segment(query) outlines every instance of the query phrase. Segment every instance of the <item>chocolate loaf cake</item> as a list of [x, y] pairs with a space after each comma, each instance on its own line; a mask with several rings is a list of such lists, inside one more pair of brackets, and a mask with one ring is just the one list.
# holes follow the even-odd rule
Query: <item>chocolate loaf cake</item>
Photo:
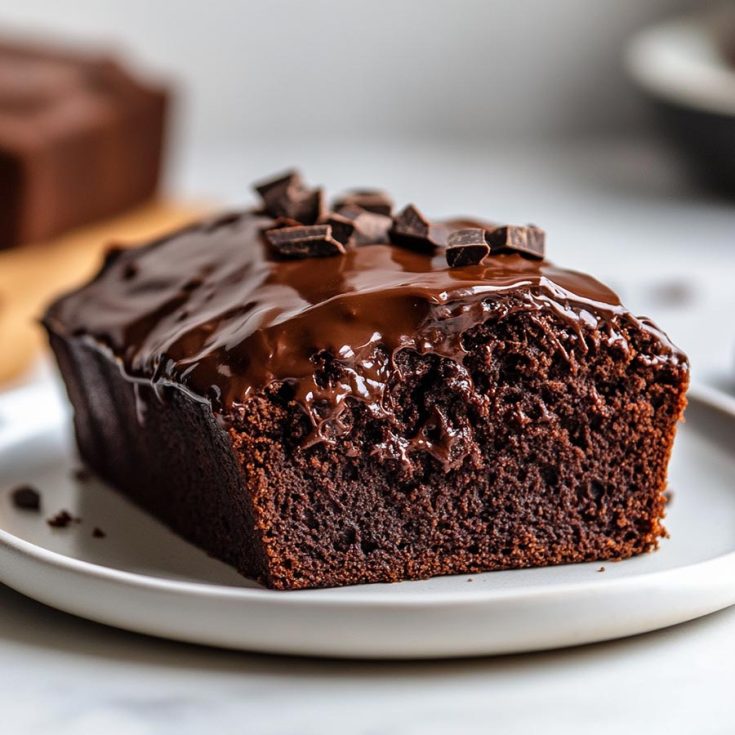
[[0, 248], [51, 237], [73, 227], [119, 213], [149, 198], [157, 187], [161, 162], [167, 95], [161, 87], [136, 80], [113, 59], [0, 40]]
[[324, 211], [322, 191], [309, 189], [295, 173], [257, 187], [264, 203], [260, 209], [218, 217], [133, 250], [113, 250], [96, 279], [50, 306], [44, 321], [74, 408], [76, 434], [83, 459], [108, 482], [190, 541], [273, 589], [293, 589], [424, 578], [431, 576], [628, 557], [654, 549], [662, 536], [667, 466], [688, 383], [688, 361], [653, 324], [628, 312], [611, 291], [591, 277], [556, 267], [545, 260], [543, 230], [465, 221], [430, 222], [412, 205], [393, 216], [390, 199], [376, 192], [354, 192], [340, 199], [334, 211]]

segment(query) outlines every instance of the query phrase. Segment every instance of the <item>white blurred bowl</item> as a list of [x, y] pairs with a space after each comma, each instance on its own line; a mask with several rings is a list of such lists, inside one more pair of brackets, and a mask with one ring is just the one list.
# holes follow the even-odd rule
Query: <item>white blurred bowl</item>
[[686, 157], [691, 169], [707, 185], [735, 195], [735, 3], [714, 11], [665, 22], [638, 33], [628, 44], [625, 56], [626, 66], [630, 75], [652, 102], [662, 128]]

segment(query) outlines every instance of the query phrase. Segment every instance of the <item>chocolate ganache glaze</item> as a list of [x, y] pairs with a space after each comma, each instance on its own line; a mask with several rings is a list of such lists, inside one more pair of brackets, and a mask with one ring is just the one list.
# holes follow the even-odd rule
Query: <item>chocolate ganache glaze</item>
[[[684, 359], [652, 323], [630, 316], [613, 292], [588, 275], [558, 268], [544, 260], [512, 253], [493, 255], [477, 264], [451, 268], [442, 250], [451, 233], [468, 228], [494, 228], [486, 223], [458, 220], [431, 224], [434, 253], [397, 246], [388, 242], [352, 247], [340, 256], [286, 260], [274, 258], [264, 234], [279, 224], [274, 218], [256, 211], [224, 216], [186, 229], [141, 248], [112, 251], [99, 275], [88, 285], [56, 302], [46, 316], [46, 325], [53, 331], [70, 333], [114, 354], [126, 378], [159, 386], [174, 385], [211, 404], [217, 412], [227, 411], [274, 382], [288, 382], [315, 426], [312, 442], [334, 435], [334, 424], [347, 397], [365, 402], [377, 416], [383, 413], [382, 400], [386, 382], [397, 368], [393, 358], [400, 349], [437, 354], [463, 364], [462, 334], [479, 323], [511, 292], [515, 297], [507, 309], [532, 311], [550, 308], [578, 329], [586, 322], [626, 348], [625, 339], [614, 326], [622, 317], [654, 332], [663, 341], [661, 359]], [[327, 385], [315, 378], [320, 357], [326, 354], [340, 366], [339, 377]]]

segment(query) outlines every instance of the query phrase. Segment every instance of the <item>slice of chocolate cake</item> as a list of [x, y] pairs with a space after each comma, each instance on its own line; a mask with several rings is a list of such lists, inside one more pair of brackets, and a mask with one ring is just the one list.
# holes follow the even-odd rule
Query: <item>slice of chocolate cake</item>
[[142, 83], [112, 58], [0, 39], [0, 248], [52, 237], [70, 228], [119, 213], [149, 198], [156, 189], [161, 163], [167, 93], [157, 85]]
[[95, 280], [52, 304], [44, 320], [75, 410], [76, 433], [82, 456], [103, 478], [186, 538], [272, 588], [290, 589], [416, 579], [430, 576], [629, 557], [655, 548], [662, 537], [667, 465], [688, 382], [688, 361], [653, 324], [628, 312], [613, 293], [591, 277], [556, 267], [544, 260], [544, 232], [536, 227], [496, 227], [480, 222], [430, 222], [413, 205], [392, 217], [349, 200], [330, 213], [319, 204], [322, 195], [292, 174], [259, 187], [263, 209], [219, 217], [134, 250], [112, 252]]

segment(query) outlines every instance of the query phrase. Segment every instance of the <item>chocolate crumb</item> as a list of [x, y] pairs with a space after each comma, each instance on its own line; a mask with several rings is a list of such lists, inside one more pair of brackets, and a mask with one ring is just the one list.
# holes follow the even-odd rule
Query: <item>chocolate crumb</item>
[[276, 254], [284, 258], [326, 257], [344, 254], [345, 250], [343, 245], [332, 237], [332, 230], [330, 225], [314, 225], [310, 226], [289, 227], [266, 231], [266, 238], [273, 248]]
[[106, 537], [106, 533], [98, 527], [95, 527], [92, 532], [92, 536], [95, 538], [104, 538]]
[[510, 225], [497, 228], [486, 233], [486, 240], [493, 254], [519, 253], [528, 257], [543, 259], [545, 252], [545, 234], [543, 230], [533, 225], [521, 226]]
[[91, 472], [85, 467], [78, 467], [73, 470], [72, 474], [75, 479], [81, 482], [85, 482], [89, 481], [92, 477]]
[[601, 573], [606, 571], [604, 566], [602, 566], [597, 570], [597, 572]]
[[674, 497], [674, 491], [670, 488], [666, 490], [663, 492], [665, 503], [668, 507], [673, 501]]
[[134, 278], [138, 275], [139, 270], [137, 264], [133, 262], [128, 262], [124, 267], [122, 275], [124, 280], [130, 280]]
[[356, 206], [366, 211], [385, 216], [391, 216], [393, 205], [393, 201], [385, 192], [378, 190], [353, 190], [336, 200], [334, 204], [334, 209], [338, 210], [343, 207], [348, 206]]
[[35, 488], [29, 485], [21, 485], [12, 490], [11, 495], [12, 501], [14, 506], [19, 509], [36, 512], [40, 510], [41, 506], [41, 495]]
[[490, 249], [485, 240], [485, 231], [480, 228], [467, 228], [452, 232], [449, 236], [445, 256], [450, 267], [459, 267], [480, 264], [486, 256], [490, 253]]
[[394, 219], [394, 225], [390, 232], [391, 239], [395, 244], [426, 252], [434, 251], [436, 245], [430, 238], [430, 223], [414, 205], [408, 204]]
[[47, 520], [47, 524], [51, 527], [60, 529], [68, 527], [72, 523], [80, 523], [82, 519], [72, 516], [67, 510], [63, 509]]

